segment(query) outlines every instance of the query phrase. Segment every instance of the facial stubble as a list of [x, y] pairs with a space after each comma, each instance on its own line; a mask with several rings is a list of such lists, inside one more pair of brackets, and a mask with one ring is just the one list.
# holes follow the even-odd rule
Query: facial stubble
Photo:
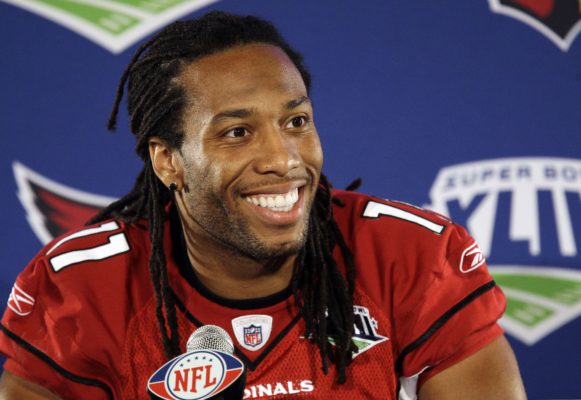
[[189, 193], [184, 193], [183, 197], [188, 214], [194, 221], [211, 239], [220, 244], [223, 249], [234, 255], [246, 257], [258, 261], [267, 261], [280, 260], [298, 253], [305, 245], [308, 233], [309, 223], [309, 217], [313, 200], [305, 202], [305, 212], [297, 238], [290, 243], [268, 243], [266, 239], [261, 238], [251, 230], [250, 223], [240, 209], [242, 205], [235, 201], [232, 206], [206, 184], [212, 180], [209, 176], [194, 179], [186, 172], [186, 181], [191, 182], [198, 182], [195, 188], [190, 188]]

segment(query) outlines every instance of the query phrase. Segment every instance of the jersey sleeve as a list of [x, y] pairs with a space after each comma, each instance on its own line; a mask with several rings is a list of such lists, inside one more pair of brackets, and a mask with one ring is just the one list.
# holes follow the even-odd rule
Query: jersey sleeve
[[432, 376], [478, 351], [504, 333], [496, 321], [502, 316], [506, 306], [504, 295], [489, 273], [483, 254], [475, 240], [460, 226], [452, 224], [446, 226], [441, 238], [434, 240], [440, 243], [433, 249], [422, 250], [419, 246], [417, 259], [419, 268], [411, 267], [407, 281], [398, 280], [394, 289], [394, 294], [398, 300], [399, 308], [394, 311], [396, 316], [395, 329], [399, 352], [396, 363], [396, 368], [402, 377], [419, 376], [419, 385]]
[[335, 208], [335, 215], [346, 240], [353, 253], [357, 270], [356, 281], [386, 314], [391, 323], [390, 338], [394, 354], [396, 373], [401, 380], [412, 379], [412, 393], [428, 378], [469, 356], [502, 335], [503, 331], [497, 323], [506, 308], [505, 296], [489, 274], [484, 256], [478, 245], [465, 229], [440, 215], [405, 203], [384, 200], [368, 196], [337, 191], [346, 206]]
[[[76, 234], [79, 238], [73, 235], [50, 244], [19, 274], [12, 289], [6, 309], [1, 321], [0, 350], [7, 358], [4, 368], [8, 371], [40, 385], [65, 399], [79, 399], [96, 400], [116, 398], [120, 385], [116, 368], [127, 322], [124, 318], [127, 306], [118, 300], [129, 295], [114, 296], [115, 293], [126, 293], [126, 282], [123, 265], [127, 263], [128, 252], [112, 251], [108, 231], [97, 235], [88, 235], [90, 228]], [[108, 258], [103, 256], [105, 250], [113, 254]]]

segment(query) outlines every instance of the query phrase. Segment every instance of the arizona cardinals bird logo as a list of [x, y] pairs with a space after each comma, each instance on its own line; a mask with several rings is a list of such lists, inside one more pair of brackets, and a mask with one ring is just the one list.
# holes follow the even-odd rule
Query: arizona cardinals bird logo
[[567, 51], [576, 37], [581, 31], [581, 0], [488, 0], [492, 11], [512, 17], [536, 29], [547, 37], [563, 51]]
[[29, 224], [41, 242], [45, 244], [54, 238], [70, 230], [81, 226], [102, 208], [116, 199], [113, 198], [90, 193], [71, 188], [42, 176], [16, 160], [13, 164], [13, 168], [18, 188], [18, 197], [26, 212]]

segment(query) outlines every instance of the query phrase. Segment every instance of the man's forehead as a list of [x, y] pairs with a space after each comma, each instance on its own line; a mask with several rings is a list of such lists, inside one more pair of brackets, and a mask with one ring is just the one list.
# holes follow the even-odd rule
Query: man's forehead
[[180, 77], [180, 85], [184, 88], [188, 101], [191, 105], [204, 103], [216, 111], [222, 111], [241, 108], [250, 108], [268, 100], [271, 106], [279, 106], [283, 108], [292, 108], [309, 101], [304, 81], [300, 73], [284, 51], [275, 46], [260, 44], [254, 44], [229, 49], [197, 60], [185, 66]]
[[245, 79], [259, 80], [262, 78], [267, 79], [273, 76], [285, 76], [300, 75], [299, 71], [284, 51], [278, 47], [268, 44], [255, 43], [229, 48], [194, 60], [184, 66], [179, 78], [182, 84], [188, 85], [203, 85], [209, 83], [218, 83], [228, 80], [241, 82]]

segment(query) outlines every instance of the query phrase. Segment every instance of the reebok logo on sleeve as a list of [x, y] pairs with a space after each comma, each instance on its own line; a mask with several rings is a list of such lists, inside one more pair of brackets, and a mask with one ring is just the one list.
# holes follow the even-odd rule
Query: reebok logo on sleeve
[[481, 250], [476, 242], [475, 242], [464, 250], [461, 257], [460, 262], [460, 271], [463, 273], [467, 273], [472, 271], [478, 268], [484, 264], [485, 260], [484, 256]]
[[23, 316], [29, 315], [32, 311], [33, 307], [35, 303], [35, 299], [23, 290], [15, 283], [8, 298], [8, 307], [18, 315]]

